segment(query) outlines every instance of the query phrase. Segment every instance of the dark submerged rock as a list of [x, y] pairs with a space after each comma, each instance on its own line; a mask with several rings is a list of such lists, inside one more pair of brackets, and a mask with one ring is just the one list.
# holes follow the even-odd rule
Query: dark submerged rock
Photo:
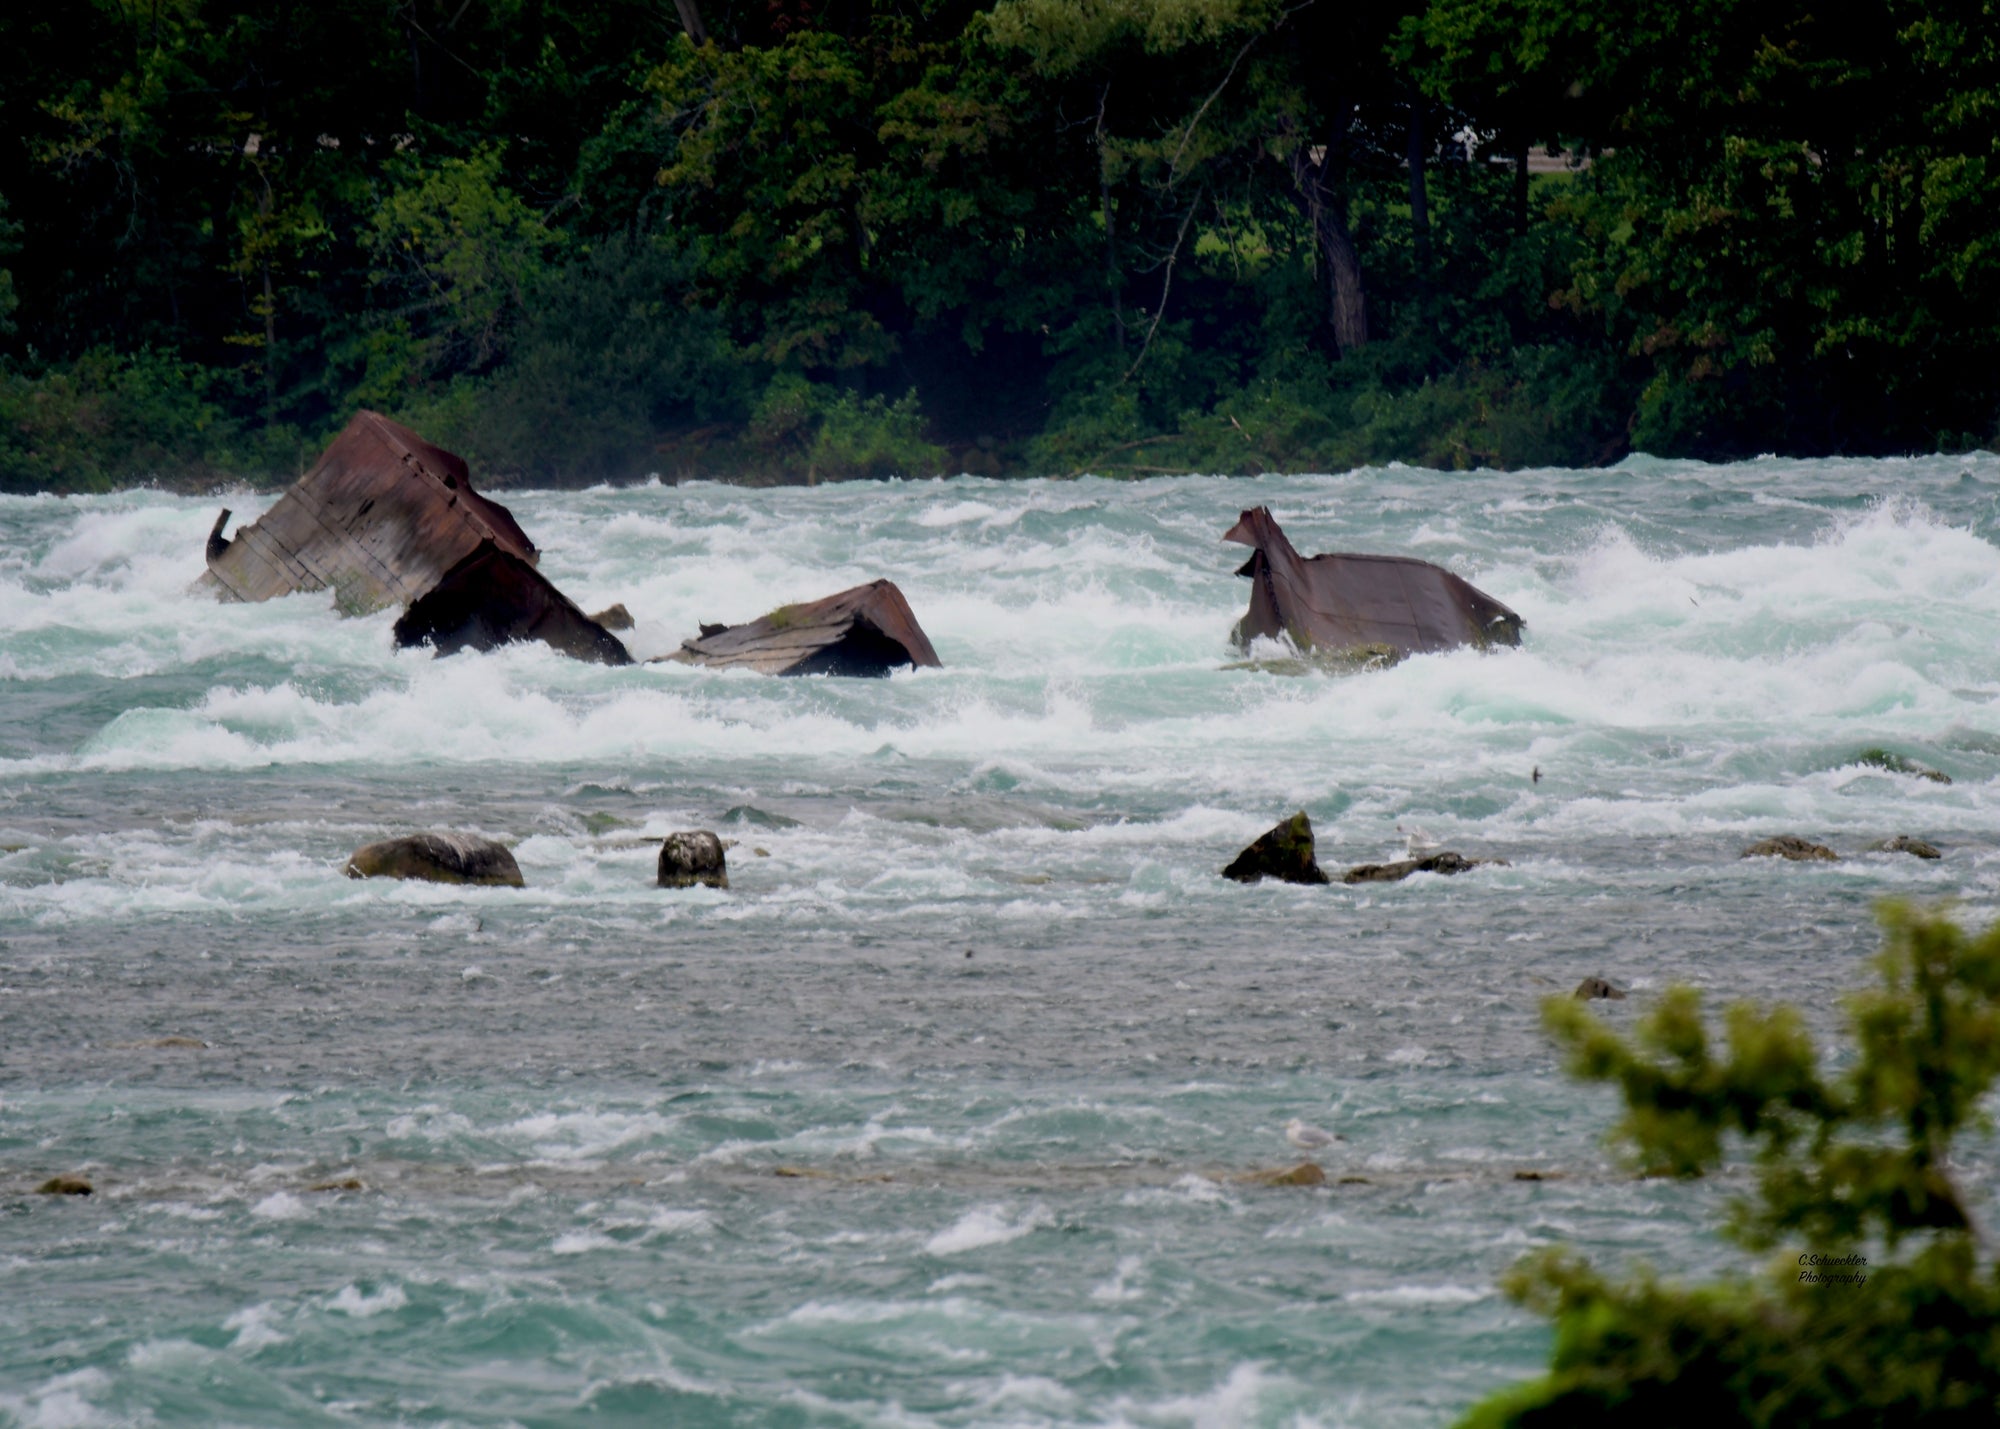
[[1950, 776], [1939, 770], [1922, 764], [1898, 753], [1879, 747], [1871, 747], [1860, 752], [1854, 762], [1862, 765], [1947, 785], [1952, 783]]
[[369, 844], [355, 851], [343, 871], [351, 878], [388, 877], [446, 883], [525, 887], [516, 859], [504, 845], [472, 834], [427, 832]]
[[1299, 884], [1325, 884], [1331, 881], [1316, 863], [1313, 831], [1307, 813], [1300, 811], [1255, 840], [1222, 870], [1222, 876], [1239, 882], [1252, 883], [1268, 877]]
[[1793, 861], [1839, 861], [1839, 856], [1829, 847], [1793, 835], [1781, 835], [1757, 841], [1744, 849], [1739, 857], [1777, 857]]
[[1507, 860], [1500, 858], [1467, 858], [1457, 852], [1446, 850], [1419, 858], [1406, 859], [1383, 864], [1366, 864], [1350, 868], [1343, 877], [1343, 883], [1353, 884], [1400, 881], [1420, 872], [1450, 876], [1483, 866], [1510, 866]]
[[676, 832], [666, 836], [661, 847], [658, 864], [657, 883], [660, 887], [681, 888], [701, 884], [720, 889], [729, 887], [724, 843], [714, 833], [705, 830]]
[[1921, 859], [1933, 860], [1942, 858], [1942, 851], [1930, 842], [1907, 835], [1898, 835], [1869, 845], [1869, 851], [1906, 853]]
[[1574, 991], [1573, 997], [1578, 1000], [1626, 1000], [1627, 994], [1607, 980], [1600, 977], [1592, 976], [1584, 979]]
[[1323, 1168], [1312, 1162], [1302, 1162], [1290, 1168], [1252, 1171], [1235, 1178], [1239, 1183], [1271, 1187], [1314, 1187], [1328, 1184]]

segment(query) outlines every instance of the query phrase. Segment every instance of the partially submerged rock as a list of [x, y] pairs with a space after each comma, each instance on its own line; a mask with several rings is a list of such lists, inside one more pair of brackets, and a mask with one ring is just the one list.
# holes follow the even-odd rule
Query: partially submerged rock
[[1250, 607], [1233, 632], [1234, 644], [1246, 649], [1255, 638], [1287, 639], [1300, 650], [1355, 654], [1384, 646], [1402, 656], [1465, 646], [1518, 646], [1523, 622], [1516, 613], [1442, 567], [1409, 557], [1340, 553], [1302, 557], [1291, 545], [1267, 507], [1248, 509], [1223, 539], [1254, 547], [1254, 554], [1236, 573], [1252, 580]]
[[1922, 764], [1903, 755], [1880, 747], [1871, 747], [1860, 752], [1853, 761], [1858, 764], [1947, 785], [1952, 783], [1950, 776], [1942, 771]]
[[1309, 1187], [1326, 1185], [1327, 1178], [1322, 1168], [1314, 1162], [1303, 1162], [1289, 1168], [1251, 1171], [1232, 1178], [1242, 1184], [1272, 1187]]
[[1424, 856], [1380, 864], [1363, 864], [1349, 869], [1342, 878], [1343, 883], [1354, 884], [1401, 881], [1416, 873], [1431, 873], [1450, 876], [1482, 866], [1509, 866], [1507, 860], [1500, 858], [1467, 858], [1454, 851], [1446, 850]]
[[701, 830], [670, 833], [663, 841], [658, 859], [657, 882], [660, 887], [682, 888], [700, 884], [721, 889], [729, 888], [724, 842], [712, 832]]
[[447, 883], [523, 887], [525, 883], [513, 854], [501, 843], [471, 834], [427, 832], [369, 844], [353, 852], [343, 872], [350, 878], [386, 877]]
[[440, 654], [533, 638], [568, 654], [613, 665], [632, 662], [622, 644], [573, 604], [536, 570], [539, 553], [507, 509], [472, 489], [465, 461], [375, 412], [361, 411], [312, 466], [258, 521], [225, 540], [226, 509], [207, 539], [207, 571], [195, 584], [226, 599], [256, 602], [295, 592], [330, 589], [342, 614], [363, 614], [400, 604], [407, 609], [395, 632], [400, 645], [432, 644]]
[[1912, 855], [1921, 859], [1933, 860], [1942, 858], [1942, 851], [1929, 842], [1907, 835], [1898, 835], [1891, 838], [1878, 841], [1868, 846], [1870, 851], [1883, 852], [1898, 852]]
[[1829, 847], [1793, 835], [1781, 835], [1757, 841], [1744, 849], [1739, 857], [1777, 857], [1793, 861], [1839, 861], [1839, 856]]
[[1314, 838], [1309, 818], [1303, 810], [1261, 836], [1242, 851], [1222, 872], [1222, 876], [1239, 882], [1252, 883], [1268, 877], [1299, 884], [1325, 884], [1331, 881], [1316, 863]]
[[1574, 991], [1573, 997], [1578, 1000], [1626, 1000], [1627, 994], [1604, 978], [1593, 976], [1584, 979]]
[[701, 625], [700, 634], [661, 660], [726, 668], [740, 666], [775, 675], [885, 676], [900, 666], [941, 668], [941, 662], [899, 588], [891, 581], [879, 580], [815, 601], [783, 606], [756, 620], [737, 625]]

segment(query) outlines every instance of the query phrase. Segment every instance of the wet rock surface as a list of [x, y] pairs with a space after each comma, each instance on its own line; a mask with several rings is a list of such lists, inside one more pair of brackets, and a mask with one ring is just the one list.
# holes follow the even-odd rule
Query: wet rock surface
[[725, 845], [712, 831], [678, 831], [666, 836], [660, 850], [657, 872], [657, 886], [670, 888], [683, 888], [699, 884], [720, 889], [729, 888]]
[[385, 877], [446, 883], [522, 887], [526, 885], [514, 856], [503, 844], [477, 835], [442, 832], [428, 832], [367, 844], [353, 853], [343, 871], [351, 878]]
[[1312, 827], [1307, 813], [1300, 811], [1255, 840], [1221, 871], [1223, 877], [1243, 883], [1255, 883], [1267, 877], [1298, 884], [1325, 884], [1331, 881], [1317, 865]]
[[1341, 880], [1347, 884], [1379, 883], [1400, 881], [1418, 873], [1431, 873], [1450, 876], [1483, 866], [1509, 866], [1507, 860], [1500, 858], [1468, 858], [1454, 851], [1445, 850], [1424, 856], [1379, 864], [1363, 864], [1349, 869]]
[[1897, 835], [1868, 845], [1869, 851], [1903, 853], [1927, 860], [1935, 860], [1942, 858], [1942, 850], [1925, 840], [1906, 835]]
[[1780, 835], [1755, 842], [1744, 849], [1739, 857], [1775, 857], [1793, 861], [1839, 861], [1839, 855], [1828, 846], [1793, 835]]

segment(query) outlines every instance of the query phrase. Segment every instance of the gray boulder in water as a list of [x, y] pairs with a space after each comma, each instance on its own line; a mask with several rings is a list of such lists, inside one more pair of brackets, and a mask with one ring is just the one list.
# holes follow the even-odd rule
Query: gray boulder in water
[[658, 864], [657, 882], [659, 887], [682, 888], [700, 884], [721, 889], [729, 888], [724, 844], [714, 832], [701, 830], [676, 832], [668, 835], [662, 843]]
[[486, 838], [468, 834], [428, 832], [369, 844], [353, 852], [344, 870], [349, 878], [389, 877], [447, 883], [524, 887], [524, 879], [512, 854], [505, 846]]

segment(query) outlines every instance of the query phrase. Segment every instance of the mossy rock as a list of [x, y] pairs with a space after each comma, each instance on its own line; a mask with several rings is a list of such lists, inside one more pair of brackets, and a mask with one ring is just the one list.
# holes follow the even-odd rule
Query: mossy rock
[[1308, 814], [1300, 811], [1255, 840], [1222, 870], [1222, 876], [1239, 882], [1253, 883], [1268, 877], [1299, 884], [1326, 884], [1331, 881], [1316, 863], [1314, 837]]
[[1898, 753], [1879, 747], [1870, 747], [1860, 752], [1855, 759], [1855, 763], [1893, 773], [1920, 778], [1949, 786], [1953, 782], [1950, 776], [1939, 770], [1922, 764]]
[[1792, 861], [1839, 861], [1839, 855], [1828, 847], [1793, 835], [1781, 835], [1757, 841], [1743, 850], [1740, 857], [1777, 857]]
[[1898, 835], [1891, 838], [1880, 840], [1868, 846], [1869, 851], [1905, 853], [1926, 860], [1934, 860], [1942, 858], [1942, 851], [1927, 841], [1907, 835]]
[[1416, 873], [1431, 873], [1443, 876], [1455, 875], [1482, 866], [1510, 866], [1507, 860], [1499, 858], [1467, 858], [1454, 851], [1445, 850], [1419, 858], [1401, 860], [1383, 864], [1357, 865], [1346, 872], [1342, 881], [1347, 884], [1354, 884], [1401, 881]]

